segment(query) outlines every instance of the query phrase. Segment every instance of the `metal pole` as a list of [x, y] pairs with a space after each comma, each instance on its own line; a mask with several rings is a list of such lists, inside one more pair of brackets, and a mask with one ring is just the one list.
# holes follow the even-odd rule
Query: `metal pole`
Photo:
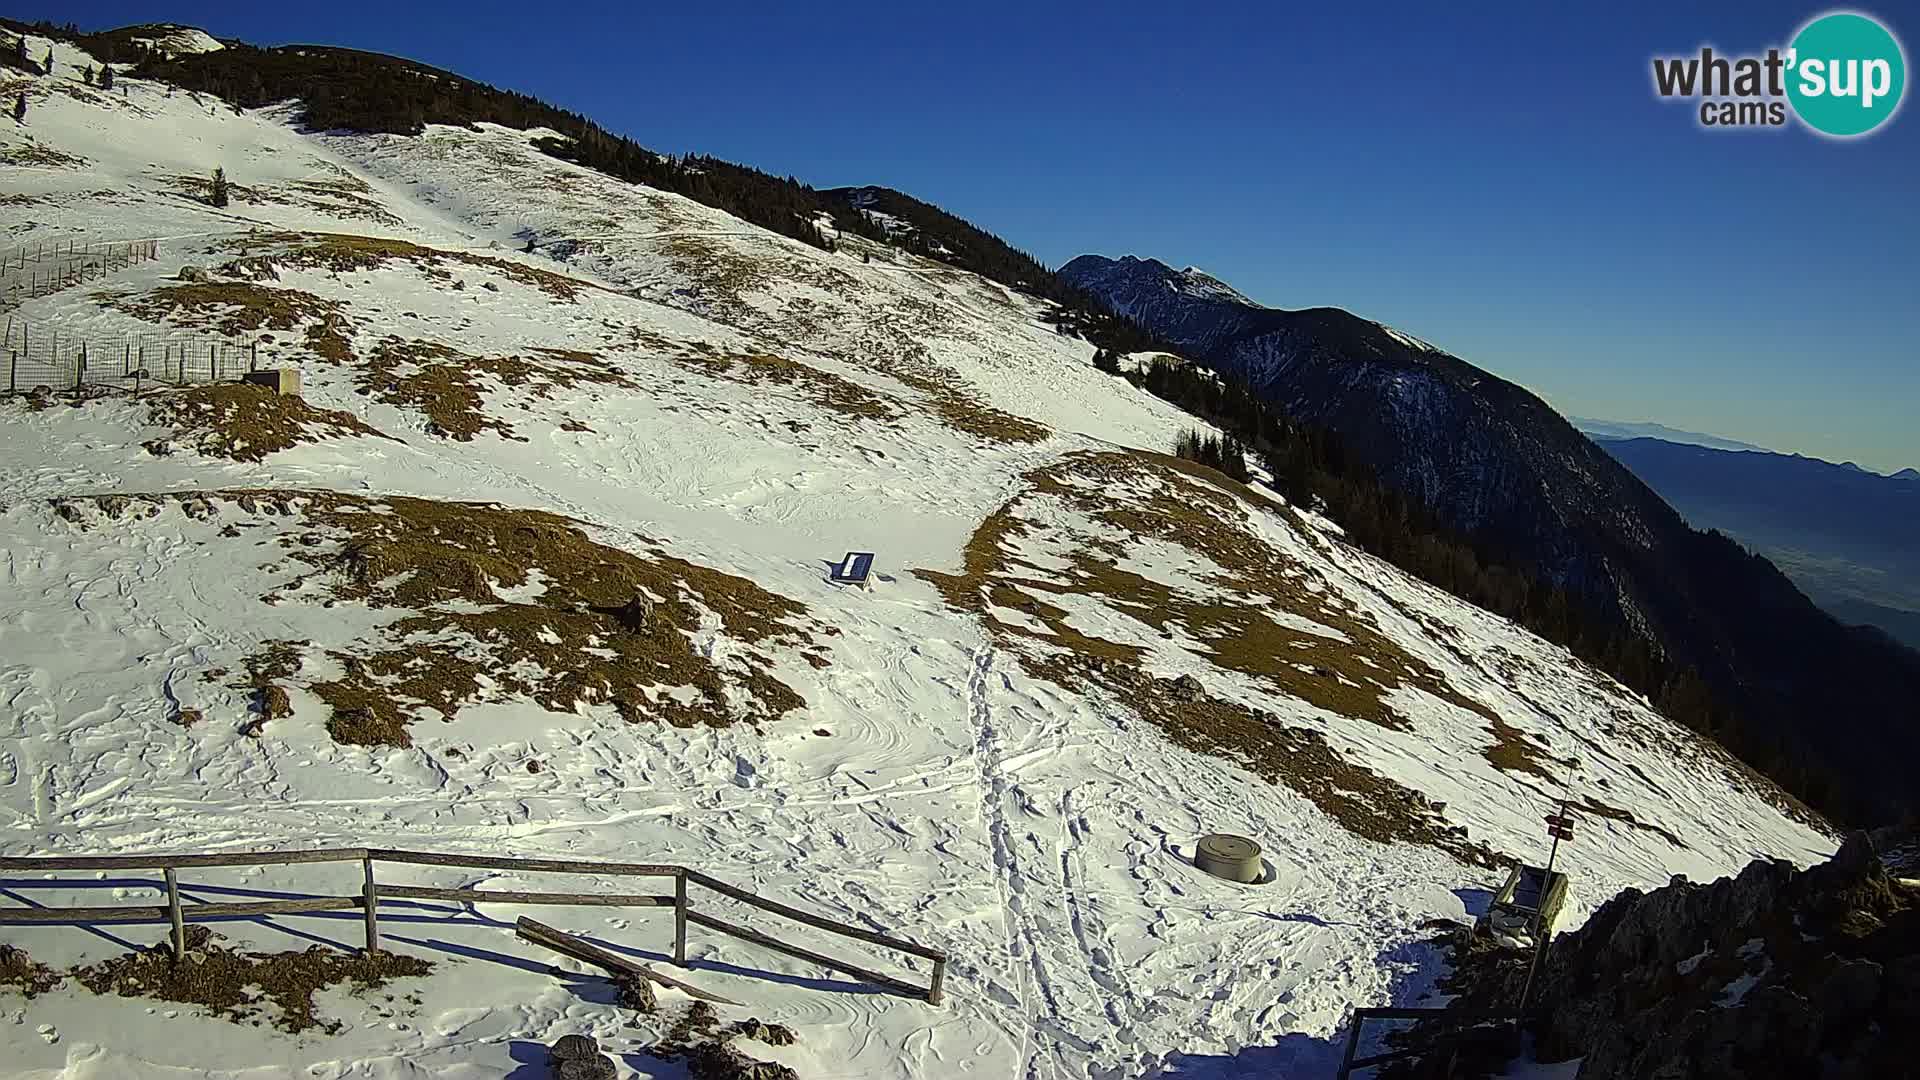
[[378, 953], [377, 898], [373, 859], [369, 856], [363, 860], [364, 872], [363, 902], [365, 930], [365, 951], [369, 954]]
[[675, 901], [675, 931], [674, 964], [684, 967], [686, 963], [686, 932], [688, 904], [686, 875], [684, 870], [675, 875], [676, 880]]
[[[1532, 984], [1536, 976], [1545, 945], [1540, 930], [1542, 912], [1551, 884], [1551, 880], [1560, 841], [1559, 830], [1557, 826], [1554, 831], [1554, 838], [1541, 887], [1540, 897], [1535, 907], [1531, 929], [1534, 940], [1534, 952], [1524, 984], [1518, 1010], [1521, 1015], [1516, 1024], [1523, 1024]], [[1562, 798], [1554, 816], [1564, 818], [1566, 813], [1567, 800]]]
[[166, 867], [163, 871], [167, 890], [169, 918], [171, 925], [173, 955], [176, 962], [184, 960], [186, 948], [183, 914], [180, 899], [176, 870], [172, 867]]

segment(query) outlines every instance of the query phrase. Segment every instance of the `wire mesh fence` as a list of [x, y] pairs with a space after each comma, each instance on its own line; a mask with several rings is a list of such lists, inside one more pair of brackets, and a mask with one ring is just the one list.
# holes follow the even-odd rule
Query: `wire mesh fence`
[[158, 257], [158, 240], [81, 243], [77, 241], [42, 241], [0, 247], [0, 302], [15, 303], [52, 293]]
[[77, 390], [87, 386], [134, 387], [143, 381], [185, 385], [236, 379], [257, 366], [257, 350], [254, 343], [216, 336], [158, 333], [99, 336], [80, 335], [53, 325], [7, 316], [0, 344], [0, 360], [6, 393]]

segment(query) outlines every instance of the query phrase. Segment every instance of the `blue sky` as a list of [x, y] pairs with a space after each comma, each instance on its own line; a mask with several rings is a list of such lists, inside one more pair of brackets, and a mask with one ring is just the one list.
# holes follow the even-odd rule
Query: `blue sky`
[[[14, 14], [102, 26], [170, 19], [259, 43], [322, 42], [405, 55], [577, 110], [662, 152], [705, 151], [825, 186], [884, 183], [946, 207], [1056, 265], [1082, 252], [1152, 255], [1176, 266], [1198, 265], [1272, 306], [1337, 305], [1413, 332], [1542, 394], [1567, 414], [1659, 422], [1886, 470], [1920, 464], [1920, 197], [1920, 110], [1911, 104], [1877, 135], [1843, 143], [1800, 131], [1710, 132], [1697, 128], [1691, 108], [1654, 99], [1648, 61], [1708, 44], [1735, 54], [1784, 44], [1820, 5], [1602, 5], [1336, 5], [1312, 15], [1269, 4], [1180, 15], [1169, 6], [940, 5], [718, 8], [712, 17], [652, 13], [647, 5], [323, 4], [14, 3]], [[1920, 14], [1866, 6], [1920, 53]]]

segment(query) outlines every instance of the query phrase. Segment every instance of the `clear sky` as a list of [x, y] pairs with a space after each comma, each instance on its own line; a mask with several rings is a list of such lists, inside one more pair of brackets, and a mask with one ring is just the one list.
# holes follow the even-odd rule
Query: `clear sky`
[[[25, 3], [11, 12], [98, 27], [166, 19], [259, 43], [327, 43], [397, 53], [575, 109], [662, 152], [709, 152], [822, 186], [883, 183], [943, 206], [1057, 265], [1080, 253], [1138, 254], [1205, 268], [1261, 302], [1284, 307], [1337, 305], [1410, 331], [1542, 394], [1565, 413], [1666, 424], [1890, 471], [1920, 462], [1920, 111], [1911, 101], [1879, 134], [1845, 143], [1802, 131], [1703, 132], [1689, 106], [1654, 99], [1649, 58], [1714, 48], [1737, 54], [1785, 44], [1819, 4], [1514, 5], [1331, 4], [1319, 15], [1269, 3], [1180, 14], [1179, 5], [923, 4], [763, 8], [715, 4], [711, 15], [661, 14], [657, 5], [366, 3]], [[1866, 7], [1920, 54], [1920, 9], [1911, 4]]]

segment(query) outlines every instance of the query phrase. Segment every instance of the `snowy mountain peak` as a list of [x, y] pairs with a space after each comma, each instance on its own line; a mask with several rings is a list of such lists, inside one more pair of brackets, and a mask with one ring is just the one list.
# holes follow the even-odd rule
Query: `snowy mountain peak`
[[225, 48], [224, 44], [200, 28], [164, 23], [157, 23], [128, 28], [125, 32], [131, 42], [170, 56], [181, 56], [212, 52]]

